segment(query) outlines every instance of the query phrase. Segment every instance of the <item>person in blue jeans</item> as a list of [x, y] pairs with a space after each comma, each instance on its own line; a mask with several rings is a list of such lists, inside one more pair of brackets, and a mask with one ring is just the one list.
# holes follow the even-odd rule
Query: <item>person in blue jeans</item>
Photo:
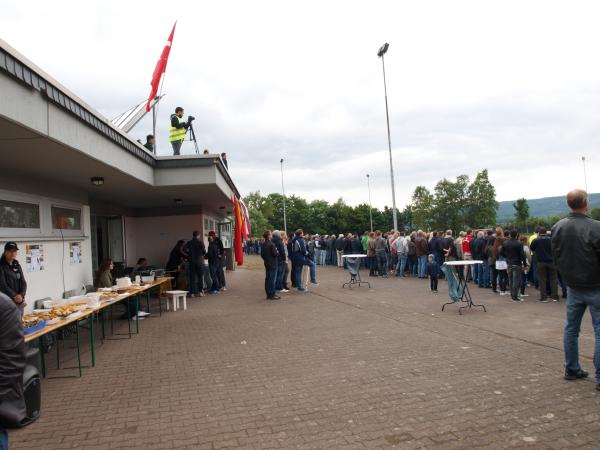
[[415, 241], [417, 259], [418, 261], [418, 274], [419, 278], [423, 279], [427, 277], [427, 271], [426, 273], [427, 264], [427, 260], [429, 252], [429, 248], [427, 240], [425, 235], [423, 231], [419, 230]]
[[261, 258], [263, 259], [265, 268], [265, 291], [268, 300], [277, 300], [281, 298], [276, 295], [276, 282], [278, 267], [278, 252], [276, 247], [270, 238], [272, 237], [271, 232], [268, 230], [263, 233], [264, 241], [261, 250]]
[[557, 266], [567, 287], [566, 320], [564, 331], [565, 379], [574, 380], [588, 377], [588, 373], [580, 367], [578, 341], [582, 319], [587, 308], [589, 308], [595, 333], [595, 342], [594, 363], [596, 371], [596, 389], [600, 391], [600, 232], [600, 222], [588, 217], [588, 195], [586, 191], [576, 189], [567, 194], [567, 203], [571, 211], [569, 215], [555, 224], [552, 230], [552, 252]]
[[316, 278], [316, 267], [313, 261], [308, 256], [308, 252], [302, 228], [295, 231], [295, 236], [292, 242], [291, 249], [291, 258], [294, 263], [294, 270], [292, 275], [295, 281], [295, 285], [299, 291], [304, 291], [306, 290], [303, 284], [302, 275], [303, 265], [309, 265], [311, 284], [318, 284]]
[[281, 237], [281, 232], [278, 230], [274, 230], [272, 233], [272, 241], [275, 245], [278, 251], [278, 265], [276, 279], [276, 290], [282, 292], [289, 292], [284, 286], [284, 278], [285, 270], [287, 265], [286, 252], [285, 245]]
[[427, 255], [422, 255], [418, 256], [418, 274], [419, 278], [423, 278], [423, 279], [427, 277]]

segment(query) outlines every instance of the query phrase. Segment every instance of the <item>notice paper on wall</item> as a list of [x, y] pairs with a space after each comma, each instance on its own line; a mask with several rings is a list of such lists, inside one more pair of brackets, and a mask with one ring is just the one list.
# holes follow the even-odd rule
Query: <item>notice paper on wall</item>
[[82, 253], [81, 242], [70, 242], [69, 245], [70, 264], [73, 265], [82, 263]]
[[36, 272], [44, 270], [44, 253], [43, 244], [26, 244], [26, 268], [27, 272]]

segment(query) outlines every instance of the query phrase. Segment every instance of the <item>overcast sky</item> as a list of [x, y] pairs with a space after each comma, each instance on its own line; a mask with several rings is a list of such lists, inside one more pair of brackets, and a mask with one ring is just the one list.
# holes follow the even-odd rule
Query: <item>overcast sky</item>
[[[417, 184], [433, 188], [437, 180], [488, 169], [499, 200], [560, 195], [575, 187], [584, 187], [581, 156], [586, 155], [589, 192], [600, 192], [600, 4], [596, 1], [369, 1], [272, 1], [173, 2], [125, 1], [46, 1], [18, 2], [1, 0], [0, 36], [110, 119], [148, 96], [152, 72], [175, 19], [178, 23], [164, 86], [165, 98], [159, 109], [158, 154], [169, 154], [167, 116], [179, 105], [197, 118], [195, 124], [200, 150], [227, 151], [232, 175], [242, 194], [257, 190], [267, 193], [281, 190], [280, 158], [284, 158], [286, 193], [333, 201], [342, 196], [350, 205], [367, 201], [366, 173], [371, 174], [373, 206], [392, 205], [381, 60], [375, 55], [381, 43], [391, 43], [386, 59], [391, 135], [398, 207], [403, 209]], [[137, 140], [151, 131], [151, 121], [146, 120], [130, 132]], [[186, 142], [183, 153], [193, 153], [193, 146]]]

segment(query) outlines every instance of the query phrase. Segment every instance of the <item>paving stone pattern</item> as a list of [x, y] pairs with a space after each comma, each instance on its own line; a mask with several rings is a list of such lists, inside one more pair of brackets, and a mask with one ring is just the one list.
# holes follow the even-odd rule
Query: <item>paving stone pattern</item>
[[[454, 304], [441, 313], [440, 305], [448, 299], [443, 281], [438, 295], [429, 292], [428, 282], [414, 279], [372, 279], [372, 288], [341, 289], [348, 273], [336, 268], [318, 269], [320, 285], [305, 293], [284, 293], [284, 300], [270, 303], [264, 299], [262, 271], [242, 269], [228, 275], [229, 290], [220, 295], [188, 300], [188, 309], [141, 321], [141, 333], [130, 340], [107, 341], [97, 352], [96, 369], [85, 369], [82, 379], [44, 380], [42, 417], [32, 425], [10, 433], [12, 449], [116, 449], [120, 448], [161, 449], [291, 448], [308, 449], [432, 448], [436, 449], [513, 448], [600, 448], [600, 398], [591, 379], [572, 383], [562, 380], [563, 355], [561, 347], [564, 303], [536, 304], [533, 289], [526, 303], [516, 304], [487, 290], [472, 288], [475, 299], [487, 305], [488, 313], [476, 309], [459, 316]], [[592, 372], [593, 335], [587, 315], [581, 337], [582, 365]]]

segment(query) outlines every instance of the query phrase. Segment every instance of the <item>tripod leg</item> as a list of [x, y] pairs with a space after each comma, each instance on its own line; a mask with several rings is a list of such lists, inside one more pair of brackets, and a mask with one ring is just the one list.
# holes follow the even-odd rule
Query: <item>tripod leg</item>
[[196, 138], [194, 129], [192, 124], [190, 123], [189, 129], [190, 131], [190, 141], [193, 141], [194, 143], [195, 149], [195, 153], [198, 154], [199, 154], [199, 149]]

